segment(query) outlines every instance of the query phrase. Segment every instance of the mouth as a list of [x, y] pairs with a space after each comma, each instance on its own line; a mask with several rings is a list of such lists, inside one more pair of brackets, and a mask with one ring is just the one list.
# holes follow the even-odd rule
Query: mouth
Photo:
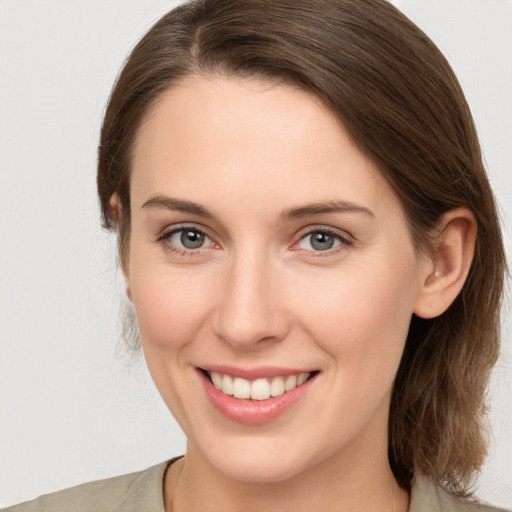
[[229, 374], [203, 370], [203, 373], [208, 377], [215, 388], [228, 396], [232, 396], [238, 399], [264, 401], [274, 397], [278, 397], [301, 386], [318, 373], [318, 371], [310, 372], [304, 372], [288, 375], [282, 375], [266, 378], [258, 378], [253, 380], [249, 380], [241, 377], [235, 377]]
[[214, 408], [225, 418], [236, 423], [255, 426], [264, 424], [277, 419], [307, 395], [320, 371], [300, 371], [272, 369], [247, 371], [225, 367], [216, 367], [207, 369], [197, 368], [206, 394]]

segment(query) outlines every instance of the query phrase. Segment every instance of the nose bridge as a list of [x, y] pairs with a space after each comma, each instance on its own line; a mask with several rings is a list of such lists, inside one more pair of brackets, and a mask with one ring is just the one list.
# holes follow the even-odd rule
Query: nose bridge
[[279, 300], [279, 294], [276, 294], [276, 269], [267, 253], [261, 250], [249, 248], [233, 256], [227, 273], [227, 277], [224, 281], [218, 308], [216, 326], [217, 334], [228, 343], [237, 348], [247, 348], [264, 341], [277, 341], [284, 337], [288, 329], [287, 320]]

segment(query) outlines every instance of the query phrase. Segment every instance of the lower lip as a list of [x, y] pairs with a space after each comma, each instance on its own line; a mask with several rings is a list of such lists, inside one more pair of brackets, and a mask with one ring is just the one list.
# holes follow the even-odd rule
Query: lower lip
[[216, 389], [209, 378], [201, 371], [199, 371], [206, 394], [217, 411], [229, 420], [246, 425], [260, 425], [271, 421], [279, 417], [287, 411], [307, 393], [316, 375], [310, 378], [303, 384], [279, 396], [273, 397], [262, 401], [245, 399], [239, 399], [225, 394], [221, 391]]

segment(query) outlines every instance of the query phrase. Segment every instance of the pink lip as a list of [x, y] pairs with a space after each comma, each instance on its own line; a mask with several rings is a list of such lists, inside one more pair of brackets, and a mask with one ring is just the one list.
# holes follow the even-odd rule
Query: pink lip
[[[228, 419], [235, 422], [247, 425], [260, 425], [271, 421], [283, 414], [289, 409], [307, 393], [316, 375], [309, 379], [303, 384], [279, 396], [270, 398], [262, 401], [254, 400], [238, 399], [232, 396], [228, 396], [215, 388], [208, 377], [202, 371], [198, 371], [207, 395], [215, 409]], [[241, 376], [239, 372], [219, 372], [220, 373], [227, 373], [233, 376]], [[258, 377], [262, 374], [258, 372]], [[281, 373], [277, 375], [285, 375]]]

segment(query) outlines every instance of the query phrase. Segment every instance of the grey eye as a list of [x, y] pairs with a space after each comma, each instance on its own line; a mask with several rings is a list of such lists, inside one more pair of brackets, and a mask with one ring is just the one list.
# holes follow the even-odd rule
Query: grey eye
[[299, 243], [299, 248], [304, 249], [318, 251], [326, 251], [335, 247], [339, 246], [341, 243], [341, 237], [331, 234], [327, 232], [320, 231], [316, 231], [310, 233], [301, 239]]
[[203, 247], [207, 238], [205, 234], [198, 230], [190, 229], [185, 228], [175, 232], [171, 235], [170, 240], [172, 243], [179, 247], [182, 247], [186, 249], [197, 249]]

